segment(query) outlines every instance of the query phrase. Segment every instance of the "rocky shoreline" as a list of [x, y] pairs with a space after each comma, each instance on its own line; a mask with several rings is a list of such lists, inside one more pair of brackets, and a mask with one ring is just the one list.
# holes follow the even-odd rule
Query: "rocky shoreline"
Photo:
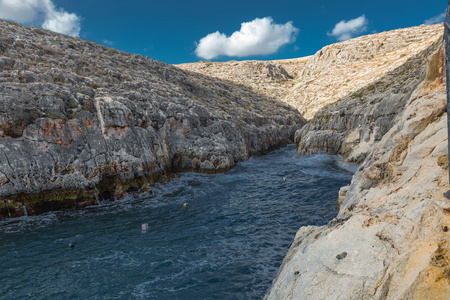
[[156, 181], [166, 181], [171, 174], [184, 171], [213, 173], [225, 171], [252, 155], [262, 154], [292, 142], [295, 131], [306, 123], [299, 113], [285, 104], [275, 101], [253, 91], [246, 86], [193, 73], [141, 56], [118, 51], [92, 42], [55, 33], [38, 28], [24, 27], [16, 23], [0, 20], [0, 92], [2, 105], [0, 109], [0, 195], [7, 203], [0, 201], [0, 216], [8, 216], [8, 206], [15, 216], [22, 214], [22, 206], [27, 207], [29, 214], [38, 214], [48, 210], [91, 204], [95, 203], [95, 192], [107, 199], [122, 197], [127, 193], [139, 191], [145, 193], [151, 191], [151, 184]]
[[[300, 153], [316, 153], [325, 152], [342, 155], [348, 160], [361, 164], [350, 185], [340, 189], [338, 202], [339, 214], [327, 226], [308, 226], [300, 228], [272, 286], [264, 299], [447, 299], [450, 294], [450, 201], [442, 195], [449, 190], [448, 167], [448, 149], [444, 49], [442, 42], [443, 26], [439, 24], [432, 26], [421, 26], [366, 36], [325, 47], [311, 57], [301, 60], [277, 61], [293, 78], [284, 93], [279, 93], [276, 83], [270, 83], [264, 91], [299, 109], [310, 122], [295, 133], [295, 142]], [[179, 67], [223, 77], [228, 76], [223, 67], [241, 69], [241, 63], [190, 64]], [[232, 81], [256, 83], [262, 81], [253, 74], [247, 76], [245, 72], [235, 72]]]
[[[449, 189], [448, 168], [448, 149], [444, 49], [441, 41], [420, 54], [392, 73], [392, 83], [386, 91], [385, 78], [321, 110], [305, 128], [296, 133], [296, 141], [300, 151], [323, 150], [341, 154], [352, 160], [362, 162], [350, 185], [341, 189], [339, 200], [339, 215], [327, 225], [320, 227], [309, 226], [300, 228], [266, 299], [447, 299], [450, 294], [450, 201], [442, 195]], [[357, 105], [360, 92], [364, 105]], [[414, 63], [419, 58], [420, 64]], [[379, 89], [380, 82], [384, 87]]]

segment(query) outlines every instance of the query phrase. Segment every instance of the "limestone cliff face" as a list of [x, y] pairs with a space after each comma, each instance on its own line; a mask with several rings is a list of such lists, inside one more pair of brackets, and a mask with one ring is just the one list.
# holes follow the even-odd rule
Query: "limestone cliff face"
[[[339, 43], [329, 45], [321, 49], [313, 56], [300, 58], [265, 62], [255, 61], [231, 62], [204, 62], [176, 65], [180, 68], [205, 74], [215, 77], [232, 81], [252, 87], [256, 91], [282, 101], [299, 110], [306, 119], [311, 119], [323, 107], [335, 102], [348, 95], [359, 90], [393, 72], [398, 68], [440, 39], [443, 34], [443, 27], [441, 23], [437, 25], [427, 25], [395, 30], [364, 36]], [[281, 75], [287, 72], [290, 76]]]
[[[148, 184], [169, 172], [192, 170], [203, 172], [217, 172], [227, 170], [251, 155], [263, 153], [291, 142], [295, 131], [306, 123], [299, 113], [285, 105], [253, 92], [250, 88], [196, 74], [141, 56], [122, 52], [87, 41], [58, 34], [38, 28], [23, 27], [0, 19], [0, 196], [26, 205], [31, 213], [38, 213], [49, 209], [80, 204], [83, 200], [91, 201], [96, 186], [105, 197], [113, 197], [129, 190], [148, 189]], [[7, 211], [0, 206], [3, 214]]]
[[[247, 61], [209, 62], [201, 61], [198, 63], [192, 63], [175, 65], [184, 70], [196, 72], [221, 79], [251, 87], [256, 92], [266, 95], [267, 97], [281, 101], [285, 97], [293, 83], [293, 75], [289, 74], [285, 67], [286, 65], [279, 62], [251, 61]], [[299, 64], [298, 60], [294, 60], [296, 65]]]
[[[319, 151], [324, 151], [335, 154], [339, 153], [350, 161], [362, 163], [373, 148], [392, 127], [396, 121], [396, 117], [401, 114], [418, 84], [426, 78], [441, 75], [444, 69], [429, 65], [433, 61], [441, 66], [444, 58], [444, 50], [439, 41], [411, 58], [404, 64], [390, 72], [378, 80], [330, 105], [326, 106], [317, 112], [313, 119], [304, 127], [296, 133], [295, 140], [299, 152], [306, 153], [313, 153]], [[432, 59], [435, 55], [439, 59]]]
[[428, 26], [424, 25], [416, 27], [395, 30], [364, 36], [324, 47], [308, 60], [304, 67], [298, 71], [299, 75], [292, 89], [287, 95], [284, 101], [299, 110], [305, 118], [311, 119], [319, 109], [340, 99], [345, 96], [362, 88], [379, 79], [397, 68], [439, 39], [443, 34], [443, 28], [442, 24]]
[[[364, 161], [355, 175], [350, 186], [340, 189], [340, 213], [328, 225], [320, 227], [308, 226], [300, 229], [266, 299], [447, 299], [450, 294], [450, 202], [442, 196], [448, 189], [448, 162], [446, 100], [446, 91], [444, 80], [443, 48], [432, 47], [423, 61], [429, 68], [416, 71], [421, 79], [417, 85], [407, 85], [410, 90], [401, 97], [390, 100], [402, 103], [397, 114], [390, 121], [390, 127], [369, 150]], [[333, 106], [344, 108], [346, 103], [351, 110], [355, 102], [348, 99]], [[360, 125], [360, 131], [369, 131], [372, 120]], [[380, 101], [369, 102], [365, 104], [374, 112]], [[347, 136], [336, 136], [336, 143], [343, 143]], [[380, 97], [389, 97], [381, 92]]]

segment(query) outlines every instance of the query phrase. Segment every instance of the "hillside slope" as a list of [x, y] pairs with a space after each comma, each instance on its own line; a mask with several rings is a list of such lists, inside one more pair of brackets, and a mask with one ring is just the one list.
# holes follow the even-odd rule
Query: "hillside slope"
[[[245, 61], [209, 62], [201, 61], [198, 63], [192, 63], [175, 65], [184, 70], [188, 70], [221, 79], [251, 87], [256, 92], [263, 94], [272, 99], [281, 101], [287, 94], [292, 84], [293, 76], [288, 74], [284, 67], [279, 63], [260, 61]], [[296, 65], [299, 63], [296, 60]]]
[[[369, 149], [362, 164], [354, 176], [351, 185], [341, 189], [339, 200], [339, 215], [327, 225], [319, 227], [309, 226], [300, 228], [266, 299], [447, 299], [450, 294], [450, 245], [449, 241], [450, 215], [450, 202], [442, 195], [449, 189], [448, 166], [448, 148], [444, 51], [443, 45], [435, 45], [415, 58], [422, 57], [427, 69], [409, 75], [421, 74], [419, 83], [415, 86], [401, 80], [409, 91], [405, 96], [390, 99], [388, 94], [380, 93], [378, 97], [384, 97], [391, 100], [392, 106], [403, 102], [396, 111], [387, 131]], [[347, 119], [351, 117], [351, 110], [358, 116], [358, 109], [353, 109], [354, 100], [350, 96], [328, 109], [324, 108], [314, 119], [321, 117], [323, 111], [332, 111], [339, 107], [348, 111]], [[376, 111], [380, 102], [364, 101], [367, 111]], [[328, 118], [331, 127], [340, 119], [337, 112]], [[361, 123], [359, 130], [371, 130], [372, 115], [368, 123]], [[342, 137], [335, 140], [342, 143]], [[320, 126], [327, 126], [327, 121]]]
[[442, 61], [444, 57], [444, 50], [436, 51], [443, 42], [439, 41], [433, 44], [378, 80], [343, 98], [319, 110], [307, 125], [296, 133], [297, 150], [302, 153], [311, 153], [322, 151], [334, 154], [341, 154], [348, 160], [358, 163], [362, 163], [370, 151], [393, 126], [396, 118], [404, 110], [413, 91], [427, 76], [427, 60], [434, 52]]
[[309, 59], [303, 69], [298, 71], [299, 76], [292, 89], [286, 97], [284, 101], [299, 110], [305, 118], [311, 119], [319, 109], [340, 99], [345, 96], [362, 88], [381, 78], [390, 72], [394, 70], [441, 38], [443, 34], [442, 24], [435, 25], [423, 25], [415, 27], [400, 29], [364, 36], [327, 46], [322, 49]]
[[385, 76], [440, 39], [443, 33], [442, 24], [436, 25], [425, 25], [373, 34], [326, 46], [312, 56], [302, 58], [262, 62], [264, 61], [220, 62], [204, 62], [176, 65], [180, 68], [205, 74], [215, 77], [232, 81], [252, 87], [256, 91], [272, 98], [282, 101], [299, 110], [306, 119], [311, 119], [319, 109], [340, 99], [345, 96], [358, 90]]
[[[167, 173], [188, 170], [204, 172], [217, 172], [227, 170], [251, 155], [264, 153], [293, 141], [294, 132], [306, 123], [299, 113], [282, 103], [276, 102], [244, 86], [188, 72], [142, 56], [122, 52], [78, 38], [73, 38], [37, 28], [22, 27], [18, 24], [0, 20], [0, 196], [10, 200], [11, 207], [28, 207], [31, 214], [55, 208], [92, 203], [96, 187], [104, 198], [113, 198], [129, 191], [148, 190], [150, 182], [164, 180]], [[0, 210], [5, 215], [6, 209], [2, 200]]]

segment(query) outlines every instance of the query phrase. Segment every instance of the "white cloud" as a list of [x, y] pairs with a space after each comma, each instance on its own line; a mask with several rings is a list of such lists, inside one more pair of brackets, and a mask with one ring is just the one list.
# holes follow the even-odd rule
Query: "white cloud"
[[111, 46], [114, 44], [112, 41], [105, 39], [103, 39], [102, 42], [104, 45]]
[[329, 36], [334, 36], [340, 41], [344, 41], [352, 38], [366, 31], [367, 31], [367, 27], [368, 21], [364, 15], [360, 16], [360, 17], [346, 21], [343, 20], [336, 24], [331, 33], [328, 33]]
[[80, 31], [80, 19], [76, 14], [67, 12], [61, 9], [56, 8], [52, 1], [53, 0], [0, 0], [0, 18], [2, 18], [23, 23], [35, 24], [39, 23], [42, 27], [56, 32], [73, 36], [78, 36]]
[[437, 24], [445, 21], [446, 15], [446, 13], [444, 12], [440, 14], [424, 21], [424, 24], [428, 25]]
[[250, 22], [242, 22], [240, 31], [236, 31], [232, 35], [228, 37], [224, 34], [217, 31], [202, 38], [198, 44], [195, 52], [197, 56], [206, 59], [212, 59], [222, 55], [229, 56], [241, 57], [253, 55], [267, 55], [277, 52], [280, 47], [288, 43], [294, 42], [299, 31], [300, 30], [293, 26], [292, 21], [282, 24], [278, 24], [274, 23], [273, 19], [269, 17], [257, 18]]
[[72, 36], [78, 36], [80, 31], [80, 20], [78, 16], [73, 13], [68, 13], [64, 11], [51, 11], [42, 25], [43, 28], [54, 31], [59, 33], [66, 34]]
[[22, 22], [26, 23], [31, 22], [38, 17], [38, 3], [41, 1], [35, 0], [22, 1], [12, 0], [0, 0], [0, 18], [13, 20], [18, 22]]

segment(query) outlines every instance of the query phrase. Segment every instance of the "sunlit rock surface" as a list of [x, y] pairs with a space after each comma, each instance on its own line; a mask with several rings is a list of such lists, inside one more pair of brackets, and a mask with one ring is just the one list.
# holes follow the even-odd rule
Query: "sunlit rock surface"
[[436, 25], [424, 25], [368, 35], [342, 42], [329, 45], [321, 49], [314, 55], [308, 57], [271, 61], [246, 61], [212, 62], [202, 61], [195, 63], [176, 65], [181, 68], [246, 85], [267, 96], [284, 102], [299, 110], [306, 119], [310, 119], [323, 107], [339, 100], [345, 96], [357, 91], [367, 86], [393, 71], [440, 39], [443, 34], [442, 24]]
[[[443, 46], [437, 45], [423, 59], [423, 64], [428, 67], [416, 73], [420, 79], [416, 86], [406, 83], [409, 90], [404, 96], [391, 98], [392, 104], [401, 103], [385, 133], [367, 149], [365, 157], [350, 186], [341, 189], [339, 200], [340, 211], [337, 217], [324, 227], [302, 227], [298, 232], [266, 299], [447, 299], [450, 294], [450, 255], [449, 251], [450, 203], [443, 195], [449, 188], [448, 175], [448, 162], [446, 96], [444, 72]], [[351, 118], [351, 111], [358, 113], [359, 109], [353, 109], [351, 97], [333, 106], [332, 111], [337, 107], [348, 108], [346, 117]], [[374, 111], [379, 102], [364, 101], [366, 109]], [[369, 120], [358, 127], [362, 131], [371, 131]], [[345, 143], [346, 136], [336, 136], [336, 143]], [[385, 93], [380, 93], [379, 98], [388, 97]], [[374, 94], [370, 94], [369, 99], [375, 99]], [[335, 151], [342, 151], [342, 146]]]
[[247, 87], [193, 73], [141, 56], [118, 51], [92, 42], [55, 33], [38, 28], [23, 27], [18, 24], [0, 20], [0, 196], [22, 202], [36, 213], [53, 208], [43, 203], [53, 201], [55, 208], [68, 197], [75, 200], [93, 199], [96, 186], [107, 198], [130, 190], [145, 189], [155, 180], [163, 180], [167, 172], [187, 171], [212, 172], [225, 171], [252, 155], [265, 153], [293, 141], [294, 132], [306, 123], [299, 113], [285, 104], [271, 100]]

